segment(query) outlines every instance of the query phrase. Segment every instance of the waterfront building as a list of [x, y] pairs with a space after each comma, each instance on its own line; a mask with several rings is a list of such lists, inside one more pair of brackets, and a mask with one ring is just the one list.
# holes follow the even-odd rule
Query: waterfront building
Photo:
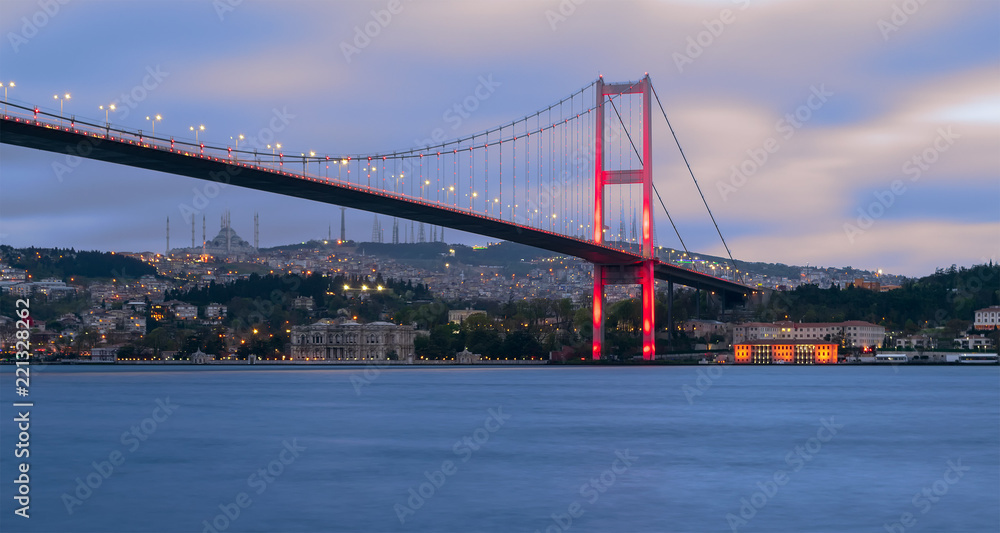
[[837, 323], [799, 323], [788, 321], [769, 323], [750, 323], [740, 324], [734, 327], [734, 344], [758, 340], [809, 340], [836, 341], [842, 338], [846, 347], [865, 348], [877, 348], [883, 344], [885, 337], [885, 327], [862, 321], [849, 321]]
[[91, 361], [98, 362], [117, 362], [117, 353], [121, 345], [112, 345], [114, 346], [95, 347], [91, 349]]
[[838, 345], [834, 343], [814, 340], [810, 341], [766, 340], [755, 340], [734, 345], [734, 363], [739, 364], [836, 364], [838, 360]]
[[936, 343], [934, 339], [927, 335], [913, 335], [897, 339], [896, 340], [895, 345], [896, 349], [910, 349], [927, 350], [936, 348]]
[[387, 322], [374, 322], [362, 324], [354, 321], [338, 322], [327, 318], [310, 325], [293, 327], [291, 333], [291, 356], [293, 360], [357, 361], [368, 360], [386, 360], [393, 352], [400, 360], [414, 355], [415, 330], [413, 326], [392, 324]]
[[1000, 327], [1000, 306], [993, 306], [981, 309], [975, 311], [974, 328], [977, 330], [992, 330]]
[[954, 347], [958, 349], [967, 350], [983, 350], [993, 348], [993, 340], [985, 335], [966, 335], [966, 336], [954, 339]]

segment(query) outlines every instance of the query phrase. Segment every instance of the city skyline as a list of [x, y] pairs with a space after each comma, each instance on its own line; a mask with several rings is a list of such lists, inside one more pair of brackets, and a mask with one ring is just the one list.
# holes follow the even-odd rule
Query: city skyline
[[[729, 2], [477, 4], [373, 2], [361, 5], [245, 3], [222, 1], [205, 4], [150, 2], [140, 6], [76, 1], [47, 14], [35, 2], [5, 2], [0, 8], [2, 81], [11, 100], [104, 122], [104, 106], [118, 102], [109, 122], [224, 145], [241, 135], [282, 144], [286, 152], [350, 153], [411, 147], [480, 131], [539, 109], [602, 75], [609, 80], [636, 79], [648, 70], [736, 259], [863, 268], [919, 276], [954, 263], [966, 266], [998, 258], [1000, 210], [996, 149], [1000, 144], [998, 49], [976, 45], [989, 40], [1000, 6], [976, 1], [922, 4], [911, 2], [831, 3]], [[62, 169], [66, 157], [2, 145], [0, 244], [157, 252], [163, 247], [163, 218], [177, 219], [178, 242], [185, 242], [184, 205], [212, 218], [226, 209], [249, 227], [253, 212], [261, 213], [261, 247], [338, 234], [340, 215], [337, 207], [247, 190], [226, 188], [199, 210], [196, 180], [85, 160]], [[690, 249], [717, 255], [725, 253], [661, 121], [654, 127], [654, 178]], [[373, 215], [349, 210], [348, 239], [369, 240]], [[679, 247], [662, 212], [657, 212], [657, 245]], [[491, 239], [449, 230], [448, 240], [475, 245]], [[622, 35], [609, 47], [601, 34]]]

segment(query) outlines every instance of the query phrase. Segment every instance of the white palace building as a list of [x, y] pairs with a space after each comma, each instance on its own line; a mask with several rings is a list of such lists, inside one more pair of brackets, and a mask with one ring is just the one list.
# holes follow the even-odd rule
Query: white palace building
[[359, 361], [386, 360], [393, 352], [398, 359], [405, 359], [414, 355], [414, 341], [416, 334], [413, 326], [392, 324], [387, 322], [358, 323], [353, 321], [339, 322], [329, 319], [323, 319], [313, 324], [305, 326], [293, 326], [291, 333], [291, 360], [346, 361]]

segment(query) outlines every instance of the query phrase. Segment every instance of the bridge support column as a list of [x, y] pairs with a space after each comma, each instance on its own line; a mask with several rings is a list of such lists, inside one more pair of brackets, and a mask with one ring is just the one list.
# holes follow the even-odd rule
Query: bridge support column
[[640, 268], [640, 284], [642, 288], [642, 351], [643, 359], [648, 361], [655, 359], [655, 294], [654, 261], [647, 260], [642, 262]]
[[673, 302], [674, 294], [673, 281], [667, 281], [667, 320], [666, 320], [668, 335], [668, 345], [672, 350], [673, 346], [674, 333], [673, 310]]
[[653, 360], [655, 356], [655, 281], [654, 274], [655, 260], [645, 260], [638, 263], [626, 265], [594, 265], [593, 328], [593, 360], [601, 359], [604, 341], [604, 289], [607, 285], [622, 284], [637, 284], [641, 286], [641, 315], [642, 355], [645, 360]]
[[604, 319], [603, 315], [604, 301], [604, 280], [605, 274], [603, 265], [594, 264], [594, 288], [592, 305], [593, 309], [592, 358], [595, 360], [600, 360], [602, 355], [604, 339]]

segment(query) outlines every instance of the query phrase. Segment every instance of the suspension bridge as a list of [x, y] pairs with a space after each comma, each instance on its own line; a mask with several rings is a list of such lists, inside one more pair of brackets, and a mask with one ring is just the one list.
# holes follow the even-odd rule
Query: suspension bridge
[[[668, 287], [668, 323], [672, 322], [673, 283], [719, 293], [723, 301], [747, 297], [754, 291], [737, 280], [724, 279], [659, 260], [655, 252], [654, 213], [656, 204], [671, 218], [652, 181], [652, 130], [654, 97], [665, 121], [670, 124], [648, 75], [635, 82], [607, 83], [601, 77], [567, 97], [536, 112], [482, 132], [430, 146], [375, 154], [287, 154], [274, 148], [268, 151], [210, 144], [86, 121], [6, 101], [0, 126], [0, 142], [25, 147], [211, 181], [368, 211], [516, 242], [593, 262], [593, 359], [603, 355], [605, 286], [613, 284], [636, 284], [642, 287], [642, 355], [647, 361], [655, 358], [655, 280], [666, 280]], [[608, 225], [618, 212], [617, 228]], [[678, 241], [687, 249], [671, 219]]]

